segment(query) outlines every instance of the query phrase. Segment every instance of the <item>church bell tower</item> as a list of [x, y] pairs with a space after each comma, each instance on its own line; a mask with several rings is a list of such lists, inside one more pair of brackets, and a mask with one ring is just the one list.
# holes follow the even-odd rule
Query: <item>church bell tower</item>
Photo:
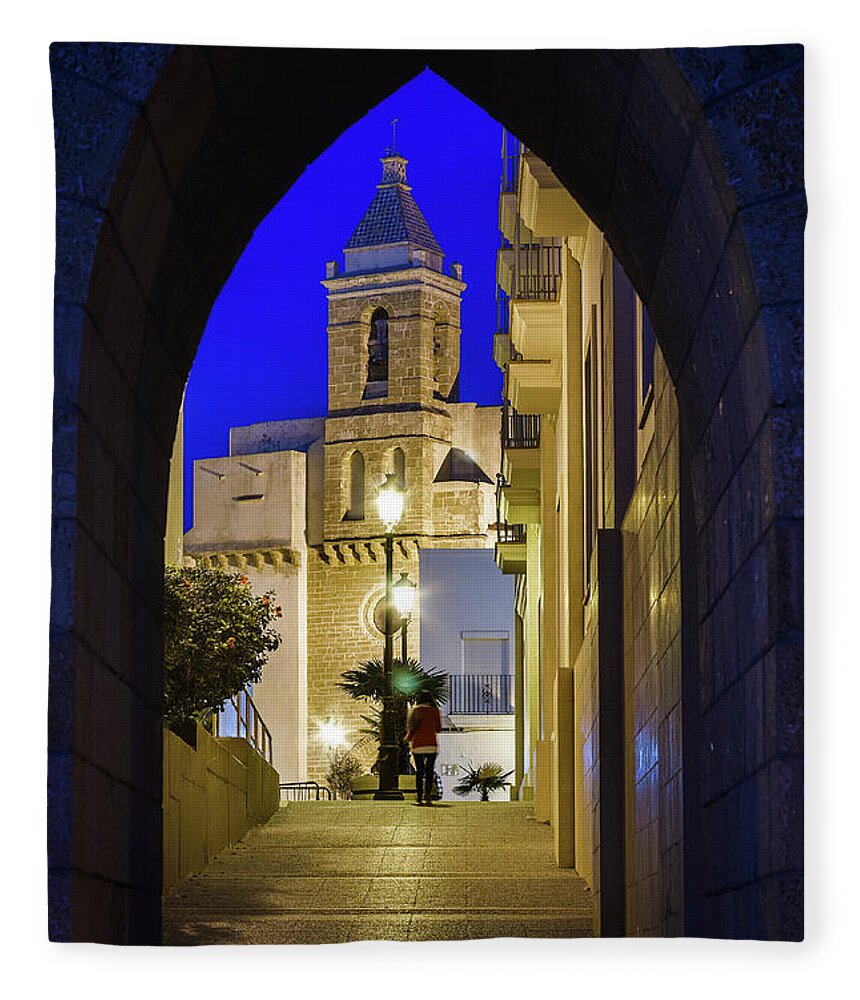
[[446, 404], [457, 401], [460, 354], [460, 297], [465, 288], [459, 263], [443, 270], [444, 253], [417, 204], [407, 182], [407, 160], [392, 148], [381, 158], [382, 177], [371, 202], [344, 249], [343, 267], [330, 260], [323, 283], [328, 295], [328, 414], [326, 418], [323, 533], [326, 540], [379, 537], [383, 531], [374, 503], [375, 491], [389, 473], [396, 473], [406, 487], [406, 505], [398, 534], [433, 535], [431, 490], [434, 475], [451, 447], [451, 417]]

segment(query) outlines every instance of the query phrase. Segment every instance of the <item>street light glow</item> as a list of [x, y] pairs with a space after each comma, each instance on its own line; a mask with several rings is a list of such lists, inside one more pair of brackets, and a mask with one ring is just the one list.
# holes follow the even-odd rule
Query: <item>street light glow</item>
[[330, 718], [317, 723], [320, 740], [328, 747], [332, 749], [340, 748], [346, 744], [346, 731], [342, 723], [337, 720]]
[[408, 575], [404, 572], [402, 572], [399, 580], [393, 585], [393, 596], [394, 604], [401, 617], [405, 617], [411, 614], [414, 607], [417, 586], [409, 580]]
[[391, 532], [401, 517], [404, 508], [405, 494], [398, 484], [396, 477], [392, 474], [388, 474], [385, 482], [377, 493], [377, 502], [379, 513], [387, 532]]

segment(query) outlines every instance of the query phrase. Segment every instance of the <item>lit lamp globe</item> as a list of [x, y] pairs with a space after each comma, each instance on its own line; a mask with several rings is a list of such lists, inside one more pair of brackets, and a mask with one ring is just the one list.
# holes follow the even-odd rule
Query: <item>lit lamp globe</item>
[[396, 609], [402, 618], [406, 618], [410, 616], [414, 607], [417, 586], [409, 580], [408, 576], [404, 571], [393, 587], [393, 601]]
[[390, 473], [377, 494], [377, 503], [380, 517], [386, 527], [386, 532], [390, 533], [399, 520], [403, 512], [405, 497], [404, 491], [399, 487], [396, 477]]

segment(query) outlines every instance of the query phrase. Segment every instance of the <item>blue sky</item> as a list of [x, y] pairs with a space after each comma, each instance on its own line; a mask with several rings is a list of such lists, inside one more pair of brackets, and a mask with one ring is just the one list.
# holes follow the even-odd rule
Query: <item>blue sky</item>
[[212, 309], [188, 383], [185, 410], [185, 529], [192, 527], [192, 461], [227, 454], [229, 428], [255, 422], [325, 414], [326, 408], [326, 297], [321, 282], [327, 259], [342, 259], [342, 250], [371, 201], [381, 176], [380, 156], [391, 141], [391, 119], [397, 118], [397, 148], [408, 160], [408, 179], [417, 202], [446, 254], [445, 262], [461, 261], [467, 288], [463, 296], [460, 400], [490, 404], [501, 400], [501, 374], [491, 358], [495, 316], [495, 254], [499, 239], [497, 226], [501, 126], [476, 105], [428, 70], [393, 94], [345, 132], [309, 167], [258, 227]]

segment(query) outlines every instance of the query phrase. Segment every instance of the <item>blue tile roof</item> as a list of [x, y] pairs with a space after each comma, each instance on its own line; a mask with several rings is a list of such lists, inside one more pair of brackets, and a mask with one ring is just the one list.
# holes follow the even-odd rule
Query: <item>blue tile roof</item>
[[406, 242], [412, 246], [442, 254], [442, 250], [406, 184], [400, 181], [384, 183], [392, 174], [386, 169], [383, 184], [379, 185], [377, 192], [347, 244], [346, 249], [354, 249]]

